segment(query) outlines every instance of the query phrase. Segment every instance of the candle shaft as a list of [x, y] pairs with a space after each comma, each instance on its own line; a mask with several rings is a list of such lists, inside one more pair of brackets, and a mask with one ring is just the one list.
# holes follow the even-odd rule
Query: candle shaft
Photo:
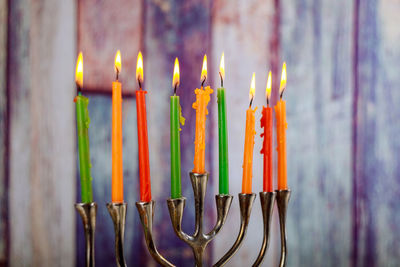
[[112, 83], [112, 202], [118, 203], [122, 203], [124, 199], [123, 196], [123, 171], [122, 148], [122, 102], [121, 83], [117, 81]]
[[170, 140], [171, 150], [170, 148], [171, 156], [171, 199], [181, 198], [181, 164], [180, 141], [180, 111], [179, 96], [173, 95], [175, 96], [171, 96], [170, 107]]
[[145, 95], [148, 91], [141, 90], [137, 90], [136, 93], [137, 115], [138, 146], [139, 158], [139, 165], [140, 187], [140, 201], [145, 202], [151, 201], [151, 191], [150, 174], [149, 159], [148, 136], [147, 125], [146, 104]]
[[263, 107], [261, 122], [261, 127], [263, 127], [264, 131], [261, 135], [261, 137], [264, 137], [263, 142], [263, 146], [261, 152], [263, 155], [263, 192], [273, 192], [273, 181], [272, 176], [273, 172], [272, 151], [272, 137], [273, 133], [272, 109], [271, 107]]
[[193, 105], [193, 107], [196, 111], [196, 118], [195, 141], [195, 148], [194, 165], [193, 172], [198, 173], [205, 173], [205, 138], [206, 116], [208, 114], [207, 107], [208, 103], [210, 100], [210, 95], [213, 91], [208, 85], [207, 87], [195, 90], [196, 97], [196, 101]]
[[228, 152], [228, 141], [227, 122], [226, 105], [225, 88], [217, 88], [218, 108], [218, 122], [219, 144], [219, 194], [229, 194], [229, 175]]
[[278, 190], [287, 190], [287, 179], [286, 146], [286, 131], [287, 127], [286, 116], [286, 102], [280, 99], [275, 106], [275, 111], [277, 127], [277, 140], [278, 162]]
[[257, 108], [253, 109], [249, 108], [246, 113], [246, 125], [245, 140], [244, 149], [243, 170], [242, 193], [245, 194], [252, 194], [252, 175], [253, 153], [254, 146], [255, 126], [255, 112]]
[[77, 95], [75, 99], [76, 105], [76, 116], [77, 122], [78, 140], [79, 162], [80, 177], [81, 189], [81, 203], [89, 203], [93, 201], [92, 192], [91, 162], [90, 161], [89, 138], [88, 132], [90, 120], [89, 116], [88, 107], [89, 99], [81, 95]]

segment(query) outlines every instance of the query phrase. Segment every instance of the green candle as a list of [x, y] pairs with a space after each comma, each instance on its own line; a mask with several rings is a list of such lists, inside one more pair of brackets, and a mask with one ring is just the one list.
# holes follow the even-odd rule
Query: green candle
[[179, 96], [176, 96], [176, 91], [179, 85], [179, 65], [177, 57], [175, 60], [173, 79], [174, 95], [170, 97], [170, 140], [171, 150], [170, 148], [171, 156], [171, 199], [181, 198], [181, 164], [180, 141], [180, 124], [184, 125], [184, 119], [181, 115], [181, 109], [179, 101]]
[[76, 74], [76, 82], [79, 92], [75, 99], [76, 107], [76, 115], [78, 138], [79, 164], [80, 173], [81, 191], [81, 202], [85, 203], [89, 203], [93, 201], [92, 193], [91, 176], [91, 168], [89, 146], [89, 138], [88, 131], [90, 120], [88, 110], [88, 105], [89, 101], [87, 97], [83, 96], [80, 91], [83, 83], [82, 79], [83, 67], [82, 53], [80, 53], [78, 58]]
[[219, 145], [219, 194], [229, 194], [229, 175], [228, 152], [228, 140], [226, 106], [225, 89], [223, 86], [223, 81], [225, 73], [224, 72], [224, 54], [222, 54], [220, 66], [221, 88], [217, 88], [218, 110], [218, 123]]

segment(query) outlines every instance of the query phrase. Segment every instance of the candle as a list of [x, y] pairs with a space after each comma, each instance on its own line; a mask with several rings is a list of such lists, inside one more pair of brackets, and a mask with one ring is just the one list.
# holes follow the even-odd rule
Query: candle
[[208, 103], [210, 100], [210, 95], [213, 91], [209, 86], [203, 87], [205, 82], [207, 78], [207, 58], [205, 54], [203, 64], [200, 81], [201, 81], [201, 89], [195, 89], [196, 99], [192, 106], [196, 111], [196, 118], [195, 141], [195, 146], [194, 167], [192, 171], [195, 173], [205, 173], [205, 138], [206, 116], [208, 114], [207, 107]]
[[225, 77], [224, 64], [224, 53], [222, 53], [220, 64], [220, 68], [221, 88], [217, 88], [218, 114], [219, 154], [219, 194], [229, 194], [229, 178], [228, 155], [228, 142], [227, 121], [226, 108], [225, 89], [223, 86], [223, 81]]
[[148, 134], [147, 129], [146, 103], [145, 98], [146, 91], [142, 89], [143, 79], [143, 63], [142, 54], [143, 53], [139, 52], [137, 60], [136, 76], [139, 86], [139, 90], [136, 91], [137, 122], [138, 140], [139, 165], [140, 187], [140, 201], [145, 202], [150, 202], [152, 198], [151, 197], [150, 169], [149, 164]]
[[122, 149], [122, 101], [121, 84], [118, 80], [119, 74], [121, 70], [121, 55], [119, 49], [116, 54], [115, 60], [115, 64], [116, 80], [112, 84], [112, 203], [123, 203], [123, 172]]
[[252, 194], [252, 167], [253, 159], [254, 139], [255, 133], [256, 135], [255, 128], [255, 112], [258, 108], [253, 109], [251, 108], [255, 93], [255, 73], [253, 73], [249, 95], [250, 99], [250, 103], [249, 107], [246, 112], [246, 124], [245, 139], [244, 150], [243, 169], [242, 192], [244, 194]]
[[261, 126], [264, 130], [260, 137], [264, 137], [263, 142], [263, 146], [261, 152], [263, 155], [263, 192], [273, 192], [272, 167], [272, 127], [273, 123], [272, 118], [272, 109], [269, 104], [271, 97], [271, 86], [272, 82], [271, 77], [271, 70], [268, 76], [266, 91], [267, 107], [263, 107], [262, 114], [261, 122]]
[[81, 193], [81, 203], [89, 203], [93, 201], [92, 193], [91, 174], [91, 167], [89, 145], [89, 139], [88, 132], [90, 120], [89, 116], [88, 107], [89, 100], [84, 96], [81, 93], [83, 86], [83, 59], [82, 52], [80, 52], [77, 60], [76, 73], [76, 83], [78, 94], [73, 101], [76, 103], [76, 115], [78, 138], [79, 164], [80, 175]]
[[280, 87], [279, 91], [280, 99], [274, 107], [275, 111], [276, 121], [277, 141], [278, 161], [278, 190], [285, 190], [288, 188], [287, 185], [286, 159], [286, 131], [287, 127], [286, 116], [286, 102], [282, 100], [283, 93], [286, 87], [286, 63], [283, 64], [282, 73]]
[[173, 80], [172, 85], [174, 89], [174, 95], [170, 97], [170, 126], [171, 164], [171, 199], [181, 198], [181, 164], [180, 141], [180, 124], [184, 125], [185, 121], [181, 113], [181, 107], [179, 101], [179, 96], [175, 95], [177, 90], [180, 82], [179, 77], [179, 63], [177, 57], [175, 60], [173, 75]]

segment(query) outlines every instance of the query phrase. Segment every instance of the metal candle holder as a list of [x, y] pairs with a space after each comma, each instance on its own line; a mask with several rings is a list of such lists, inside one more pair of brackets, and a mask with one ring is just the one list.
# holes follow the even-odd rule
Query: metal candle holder
[[216, 195], [217, 217], [217, 222], [213, 229], [208, 233], [204, 235], [203, 230], [204, 202], [208, 178], [209, 174], [208, 173], [200, 174], [191, 172], [190, 176], [194, 193], [195, 207], [195, 231], [193, 235], [188, 235], [182, 231], [182, 223], [183, 211], [186, 199], [183, 197], [175, 199], [168, 199], [167, 202], [173, 228], [177, 236], [191, 247], [193, 251], [196, 266], [203, 266], [203, 254], [205, 249], [208, 244], [219, 232], [224, 224], [232, 202], [233, 196], [229, 195]]
[[230, 249], [214, 266], [222, 266], [228, 262], [231, 258], [239, 249], [246, 234], [251, 213], [253, 203], [256, 196], [257, 195], [253, 193], [251, 194], [243, 194], [239, 193], [238, 196], [239, 196], [240, 214], [241, 221], [239, 233], [235, 242]]
[[287, 253], [287, 248], [286, 243], [287, 239], [286, 234], [286, 214], [291, 192], [290, 189], [286, 189], [288, 190], [276, 190], [276, 198], [279, 216], [280, 227], [281, 243], [281, 254], [279, 267], [283, 267], [286, 265]]
[[159, 253], [156, 247], [153, 237], [152, 229], [153, 223], [154, 211], [155, 201], [151, 200], [153, 201], [147, 202], [136, 202], [136, 206], [139, 213], [140, 219], [142, 224], [147, 247], [151, 255], [160, 265], [170, 267], [176, 266], [168, 261], [161, 255]]
[[253, 264], [253, 266], [260, 266], [262, 263], [266, 254], [267, 248], [268, 250], [270, 232], [270, 228], [273, 210], [274, 205], [276, 196], [276, 192], [260, 192], [259, 195], [260, 195], [260, 199], [263, 218], [264, 232], [264, 234], [262, 246], [258, 256], [256, 260]]
[[95, 252], [94, 248], [95, 242], [95, 233], [96, 221], [97, 205], [94, 201], [90, 203], [75, 203], [75, 207], [80, 215], [83, 223], [85, 237], [86, 245], [86, 267], [95, 267]]
[[125, 224], [127, 207], [127, 203], [107, 203], [107, 208], [113, 221], [115, 234], [115, 250], [116, 262], [118, 267], [126, 267], [124, 255], [124, 238]]

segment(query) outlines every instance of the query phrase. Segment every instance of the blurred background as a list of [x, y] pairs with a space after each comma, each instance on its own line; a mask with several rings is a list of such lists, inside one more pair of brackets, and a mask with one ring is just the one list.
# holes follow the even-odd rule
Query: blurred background
[[[176, 237], [171, 226], [166, 201], [170, 194], [169, 107], [174, 57], [180, 58], [181, 85], [178, 91], [186, 124], [182, 129], [182, 192], [188, 199], [184, 215], [184, 231], [192, 233], [194, 225], [193, 195], [188, 173], [192, 169], [195, 113], [191, 106], [195, 98], [194, 89], [198, 87], [203, 54], [208, 54], [208, 82], [215, 90], [219, 85], [218, 69], [221, 52], [225, 52], [230, 171], [230, 191], [235, 197], [225, 227], [208, 247], [205, 264], [215, 263], [232, 245], [239, 229], [239, 209], [237, 195], [241, 190], [241, 181], [246, 107], [252, 72], [256, 72], [256, 93], [254, 105], [258, 106], [254, 158], [253, 192], [262, 191], [262, 171], [260, 110], [265, 103], [265, 89], [268, 71], [273, 73], [273, 105], [276, 101], [282, 63], [287, 62], [288, 84], [284, 97], [287, 102], [287, 141], [288, 183], [292, 193], [288, 214], [288, 266], [398, 266], [400, 259], [400, 119], [400, 26], [400, 0], [215, 0], [111, 0], [58, 1], [0, 0], [0, 7], [0, 150], [0, 266], [84, 266], [84, 244], [82, 224], [72, 204], [80, 200], [74, 97], [76, 93], [74, 78], [75, 64], [78, 52], [84, 51], [84, 94], [90, 98], [90, 138], [94, 199], [99, 204], [96, 234], [96, 260], [98, 267], [115, 265], [113, 225], [105, 206], [111, 199], [111, 83], [114, 78], [114, 57], [118, 48], [122, 52], [122, 71], [120, 77], [124, 91], [123, 114], [124, 192], [128, 207], [125, 241], [127, 266], [156, 266], [146, 248], [135, 203], [139, 198], [136, 115], [134, 92], [136, 55], [140, 49], [144, 53], [144, 88], [149, 91], [147, 97], [152, 194], [156, 204], [154, 228], [160, 253], [179, 266], [191, 266], [193, 262], [190, 248]], [[218, 151], [216, 93], [210, 100], [207, 128], [206, 167], [211, 174], [206, 199], [206, 227], [212, 228], [216, 217], [214, 195], [218, 193]], [[227, 266], [247, 266], [255, 260], [262, 243], [262, 220], [259, 201], [257, 196], [245, 242]], [[275, 209], [270, 246], [264, 266], [278, 266], [280, 248], [279, 227]]]

